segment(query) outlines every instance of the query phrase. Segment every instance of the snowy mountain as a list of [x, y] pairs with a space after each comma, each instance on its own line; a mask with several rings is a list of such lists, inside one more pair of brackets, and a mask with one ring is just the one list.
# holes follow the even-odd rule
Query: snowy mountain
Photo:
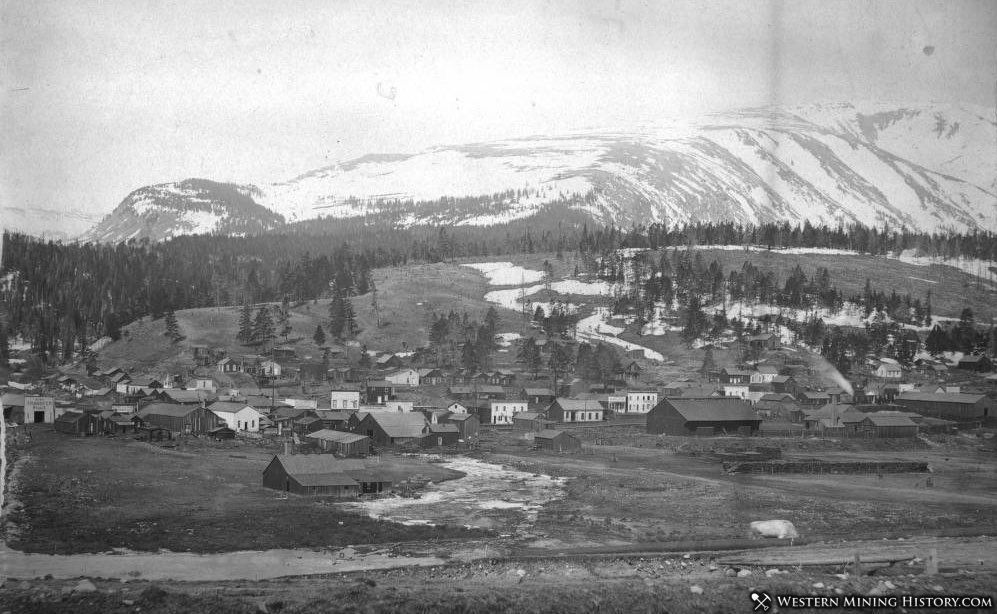
[[151, 238], [159, 240], [181, 235], [215, 233], [234, 235], [256, 233], [278, 227], [284, 223], [283, 217], [256, 203], [252, 197], [260, 195], [255, 188], [222, 183], [201, 179], [188, 179], [180, 182], [147, 186], [132, 192], [111, 212], [81, 238], [86, 241], [117, 242], [135, 238]]
[[[573, 209], [602, 222], [617, 224], [732, 220], [747, 223], [776, 221], [903, 226], [921, 230], [997, 229], [997, 129], [993, 109], [963, 105], [897, 106], [836, 104], [801, 107], [748, 109], [709, 116], [697, 122], [664, 124], [638, 131], [586, 133], [441, 147], [414, 154], [370, 155], [312, 171], [262, 189], [234, 188], [290, 222], [325, 217], [386, 216], [399, 225], [440, 224], [491, 225], [529, 217], [541, 211]], [[110, 241], [144, 234], [143, 227], [134, 223], [118, 226], [113, 213], [91, 237]], [[189, 227], [229, 232], [223, 223], [191, 223], [185, 228], [163, 225], [153, 237], [190, 232]], [[170, 202], [187, 203], [186, 197], [173, 190]]]

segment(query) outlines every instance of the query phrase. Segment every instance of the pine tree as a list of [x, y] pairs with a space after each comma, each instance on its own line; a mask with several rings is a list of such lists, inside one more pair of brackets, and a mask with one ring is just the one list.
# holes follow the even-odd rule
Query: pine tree
[[557, 395], [558, 383], [561, 375], [568, 371], [571, 365], [571, 357], [567, 348], [562, 344], [555, 342], [552, 345], [547, 365], [551, 372], [552, 376], [552, 389]]
[[329, 304], [329, 312], [328, 331], [331, 336], [335, 338], [341, 338], [345, 325], [345, 309], [343, 297], [338, 292], [333, 295], [333, 297]]
[[464, 368], [470, 371], [477, 371], [480, 366], [480, 360], [474, 343], [466, 342], [463, 345], [461, 355], [461, 363]]
[[532, 372], [534, 379], [542, 364], [542, 357], [538, 346], [534, 337], [527, 337], [520, 340], [517, 352], [517, 361], [525, 365], [528, 371]]
[[496, 309], [491, 305], [486, 312], [484, 319], [485, 326], [493, 337], [497, 332], [500, 321], [500, 317]]
[[236, 338], [243, 343], [248, 343], [252, 340], [253, 326], [251, 309], [249, 304], [245, 303], [242, 308], [239, 323], [239, 330]]
[[350, 339], [356, 336], [360, 331], [359, 327], [356, 320], [356, 316], [351, 301], [349, 297], [343, 297], [343, 334], [345, 338]]
[[253, 324], [251, 337], [254, 342], [266, 345], [274, 338], [275, 333], [273, 320], [269, 310], [265, 307], [260, 307], [257, 313]]
[[172, 307], [168, 307], [165, 316], [165, 325], [166, 329], [164, 334], [168, 337], [175, 343], [179, 341], [183, 338], [179, 330], [179, 325]]
[[313, 340], [316, 346], [320, 347], [324, 346], [326, 342], [326, 338], [325, 333], [322, 328], [320, 324], [316, 326], [315, 331], [313, 335]]

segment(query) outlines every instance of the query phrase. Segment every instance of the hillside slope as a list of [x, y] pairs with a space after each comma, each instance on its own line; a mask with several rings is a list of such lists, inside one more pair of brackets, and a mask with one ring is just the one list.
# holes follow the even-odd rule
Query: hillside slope
[[232, 235], [258, 233], [283, 224], [283, 217], [256, 203], [252, 196], [259, 194], [254, 188], [199, 179], [188, 179], [178, 182], [149, 186], [133, 191], [109, 214], [83, 236], [83, 240], [102, 242], [117, 242], [135, 238], [164, 239], [179, 235], [217, 233]]

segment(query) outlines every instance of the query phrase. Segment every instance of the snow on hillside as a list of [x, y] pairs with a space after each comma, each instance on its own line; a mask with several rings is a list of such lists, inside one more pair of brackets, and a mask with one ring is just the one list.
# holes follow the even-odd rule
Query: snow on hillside
[[645, 358], [661, 362], [665, 360], [662, 354], [638, 344], [619, 339], [616, 335], [622, 333], [623, 329], [610, 325], [605, 322], [609, 311], [604, 308], [598, 308], [595, 313], [579, 321], [576, 328], [576, 334], [578, 339], [595, 343], [602, 342], [620, 347], [626, 351], [633, 350], [643, 350]]
[[[830, 225], [856, 223], [926, 230], [997, 230], [997, 155], [994, 110], [964, 105], [923, 104], [907, 106], [844, 103], [793, 108], [744, 109], [636, 131], [591, 132], [435, 148], [415, 153], [370, 155], [319, 169], [261, 188], [220, 184], [288, 221], [387, 215], [397, 225], [446, 224], [487, 226], [525, 219], [547, 209], [574, 211], [621, 227], [652, 222], [671, 224], [704, 221], [755, 223], [809, 220]], [[156, 219], [141, 237], [176, 226], [172, 234], [205, 231], [241, 232], [229, 221], [211, 218]], [[94, 235], [109, 241], [127, 237], [152, 218], [120, 207], [110, 217]], [[174, 186], [175, 194], [156, 196], [156, 202], [170, 201], [169, 208], [208, 210], [200, 200], [216, 196], [186, 192]], [[240, 221], [263, 216], [241, 205]], [[225, 211], [232, 212], [232, 198], [225, 198]]]
[[508, 262], [487, 262], [467, 264], [463, 265], [477, 270], [487, 276], [490, 285], [512, 285], [534, 283], [543, 279], [544, 275], [542, 271], [531, 270]]

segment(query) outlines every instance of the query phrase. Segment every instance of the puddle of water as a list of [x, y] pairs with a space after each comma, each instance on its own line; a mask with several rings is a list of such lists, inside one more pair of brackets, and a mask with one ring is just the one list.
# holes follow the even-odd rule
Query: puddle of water
[[465, 477], [427, 486], [419, 499], [397, 497], [341, 504], [347, 509], [358, 510], [372, 517], [410, 525], [454, 525], [481, 528], [511, 530], [520, 525], [534, 523], [542, 506], [565, 495], [564, 486], [566, 479], [524, 472], [469, 458], [459, 458], [444, 462], [442, 466], [466, 473]]

